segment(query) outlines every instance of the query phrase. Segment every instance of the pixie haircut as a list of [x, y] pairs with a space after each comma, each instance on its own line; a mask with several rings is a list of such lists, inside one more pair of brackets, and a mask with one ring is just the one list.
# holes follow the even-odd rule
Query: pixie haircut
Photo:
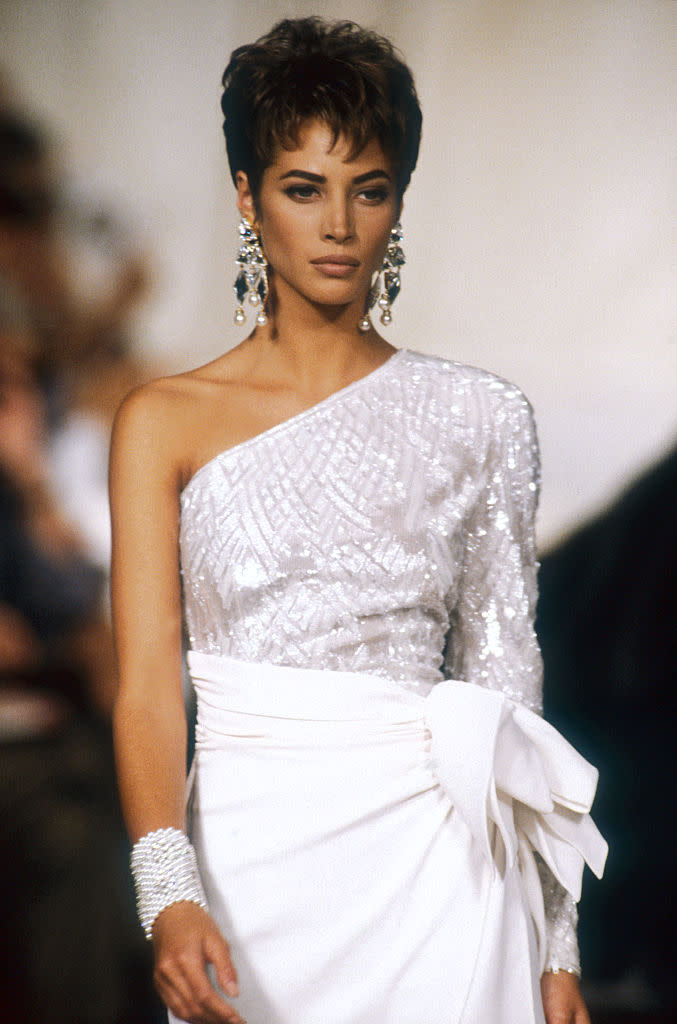
[[255, 43], [234, 49], [222, 80], [224, 89], [221, 102], [228, 159], [234, 183], [238, 170], [246, 172], [254, 198], [258, 198], [264, 170], [274, 162], [278, 148], [292, 149], [299, 145], [300, 129], [311, 118], [324, 122], [332, 132], [334, 144], [341, 134], [352, 141], [351, 158], [357, 156], [372, 138], [376, 138], [393, 165], [400, 199], [407, 186], [418, 157], [422, 118], [412, 74], [388, 40], [349, 21], [326, 22], [316, 17], [282, 20]]

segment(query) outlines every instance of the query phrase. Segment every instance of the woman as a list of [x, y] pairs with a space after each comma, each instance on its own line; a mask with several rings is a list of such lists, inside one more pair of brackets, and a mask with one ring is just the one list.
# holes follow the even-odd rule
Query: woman
[[[235, 51], [224, 76], [225, 134], [242, 223], [236, 296], [259, 309], [250, 337], [204, 368], [144, 387], [126, 400], [116, 422], [111, 471], [114, 530], [113, 593], [120, 671], [116, 726], [121, 792], [131, 836], [141, 919], [155, 946], [157, 985], [175, 1020], [261, 1024], [385, 1024], [544, 1021], [588, 1021], [576, 980], [575, 911], [584, 857], [600, 872], [604, 845], [587, 816], [596, 774], [538, 715], [540, 670], [532, 625], [535, 590], [533, 531], [537, 465], [531, 410], [516, 388], [482, 371], [392, 348], [374, 329], [367, 313], [377, 302], [386, 323], [399, 286], [401, 201], [417, 158], [421, 118], [411, 75], [385, 40], [348, 23], [284, 20], [256, 44]], [[198, 704], [196, 751], [188, 813], [184, 809], [186, 732], [181, 689], [182, 588]], [[534, 848], [545, 858], [546, 922]]]

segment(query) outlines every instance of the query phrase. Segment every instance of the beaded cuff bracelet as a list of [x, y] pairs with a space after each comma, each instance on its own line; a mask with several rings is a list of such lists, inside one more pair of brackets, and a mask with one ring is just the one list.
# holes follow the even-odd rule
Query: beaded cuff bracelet
[[138, 915], [148, 940], [152, 939], [152, 927], [159, 914], [168, 907], [178, 902], [194, 902], [206, 909], [206, 900], [200, 879], [194, 850], [184, 832], [172, 827], [150, 831], [134, 844], [131, 855], [131, 868], [135, 885]]

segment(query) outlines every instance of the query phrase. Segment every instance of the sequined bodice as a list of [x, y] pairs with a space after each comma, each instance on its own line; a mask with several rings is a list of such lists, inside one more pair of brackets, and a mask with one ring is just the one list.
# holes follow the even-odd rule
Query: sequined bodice
[[[492, 687], [538, 711], [541, 698], [541, 662], [533, 627], [536, 596], [536, 567], [533, 529], [539, 466], [531, 407], [518, 389], [487, 372], [401, 349], [382, 367], [297, 416], [215, 457], [196, 473], [181, 495], [180, 545], [186, 625], [194, 650], [273, 664], [373, 673], [426, 691], [444, 675]], [[576, 966], [575, 906], [545, 869], [544, 882], [553, 964]]]
[[[468, 614], [481, 616], [477, 622], [458, 621], [447, 645], [450, 623], [466, 599], [469, 546], [480, 538], [471, 529], [479, 511], [488, 524], [500, 495], [490, 496], [496, 449], [526, 453], [524, 492], [512, 495], [512, 502], [534, 502], [529, 410], [517, 389], [480, 371], [401, 350], [379, 369], [290, 420], [217, 456], [194, 475], [182, 495], [181, 547], [187, 626], [194, 649], [252, 661], [373, 673], [398, 680], [431, 684], [443, 677], [445, 648], [455, 674], [465, 674], [460, 644], [477, 643], [476, 654], [486, 678], [491, 644], [500, 645], [505, 627], [514, 635], [513, 620], [529, 617], [531, 593], [521, 573], [504, 579], [501, 591], [509, 607], [491, 604], [491, 630], [487, 633], [485, 599]], [[538, 681], [531, 680], [534, 652], [522, 649], [518, 675], [508, 663], [498, 679], [491, 670], [489, 681], [533, 703]], [[522, 545], [525, 538], [509, 536], [514, 513], [494, 522], [498, 541]], [[494, 542], [476, 548], [479, 559], [496, 557]], [[533, 633], [519, 638], [520, 645], [533, 643]]]

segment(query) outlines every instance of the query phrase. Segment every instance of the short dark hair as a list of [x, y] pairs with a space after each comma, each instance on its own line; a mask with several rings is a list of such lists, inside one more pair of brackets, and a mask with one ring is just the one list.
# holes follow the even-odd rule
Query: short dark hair
[[274, 160], [277, 149], [298, 146], [301, 126], [311, 118], [326, 122], [336, 140], [343, 134], [352, 141], [352, 156], [357, 155], [374, 136], [393, 163], [400, 198], [406, 189], [417, 160], [420, 140], [422, 116], [411, 72], [388, 39], [348, 21], [327, 22], [317, 17], [282, 20], [256, 42], [234, 49], [222, 80], [224, 89], [221, 101], [228, 158], [233, 181], [238, 171], [246, 172], [255, 200], [258, 196], [263, 172]]

